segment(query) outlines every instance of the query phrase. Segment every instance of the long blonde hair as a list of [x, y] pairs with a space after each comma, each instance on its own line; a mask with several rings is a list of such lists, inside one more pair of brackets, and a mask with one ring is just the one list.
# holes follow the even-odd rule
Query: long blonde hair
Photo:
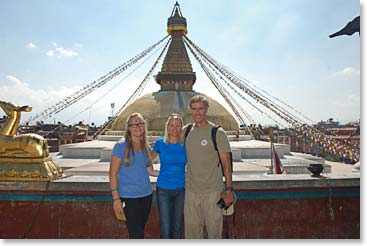
[[[168, 118], [165, 124], [165, 130], [164, 139], [164, 143], [166, 143], [167, 144], [169, 140], [169, 127], [170, 123], [174, 120], [178, 120], [180, 122], [181, 126], [181, 131], [183, 126], [183, 124], [184, 126], [182, 117], [178, 114], [176, 113], [172, 113]], [[182, 130], [180, 136], [179, 140], [181, 147], [183, 144], [183, 137]]]
[[130, 166], [130, 155], [129, 157], [130, 150], [132, 150], [133, 158], [132, 164], [135, 160], [135, 153], [134, 148], [132, 144], [132, 140], [131, 135], [129, 128], [129, 125], [132, 118], [139, 118], [145, 124], [144, 129], [144, 134], [141, 136], [140, 141], [140, 145], [141, 149], [145, 152], [148, 158], [148, 162], [147, 167], [152, 165], [152, 160], [150, 148], [147, 142], [146, 131], [147, 133], [147, 128], [145, 123], [146, 123], [142, 115], [138, 113], [134, 113], [130, 115], [129, 116], [126, 122], [126, 126], [125, 139], [126, 147], [124, 155], [124, 161], [126, 166]]

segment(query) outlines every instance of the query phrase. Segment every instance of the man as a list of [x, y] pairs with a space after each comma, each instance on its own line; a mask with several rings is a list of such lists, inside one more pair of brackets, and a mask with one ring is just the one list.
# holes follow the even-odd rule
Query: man
[[[190, 98], [189, 105], [194, 123], [186, 139], [187, 159], [188, 159], [187, 168], [186, 186], [184, 212], [185, 230], [185, 239], [200, 239], [204, 238], [204, 225], [206, 228], [207, 234], [209, 239], [218, 239], [222, 238], [222, 224], [223, 220], [222, 209], [217, 206], [217, 202], [223, 198], [227, 207], [232, 204], [234, 199], [232, 184], [232, 179], [230, 159], [230, 146], [225, 131], [221, 128], [218, 129], [216, 140], [220, 156], [221, 162], [223, 166], [223, 171], [219, 163], [218, 155], [214, 147], [211, 135], [211, 130], [214, 124], [208, 121], [206, 117], [209, 106], [208, 100], [202, 96], [198, 95]], [[225, 186], [223, 183], [223, 172], [225, 177]], [[186, 132], [187, 125], [185, 126], [183, 132]]]

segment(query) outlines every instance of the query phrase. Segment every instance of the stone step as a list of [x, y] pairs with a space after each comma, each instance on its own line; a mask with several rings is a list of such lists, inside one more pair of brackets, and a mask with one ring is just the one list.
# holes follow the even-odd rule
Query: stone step
[[[244, 175], [261, 174], [265, 174], [269, 173], [270, 164], [270, 160], [246, 159], [248, 160], [243, 160], [234, 162], [233, 167], [233, 176]], [[109, 176], [109, 167], [110, 163], [103, 161], [94, 161], [89, 163], [71, 168], [65, 169], [63, 174], [67, 175], [92, 176]], [[281, 161], [286, 172], [285, 174], [312, 174], [307, 168], [311, 163], [316, 163], [305, 159], [293, 158], [290, 156], [286, 156], [286, 158], [281, 160]], [[323, 172], [321, 174], [331, 173], [331, 165], [327, 164], [323, 164], [324, 168]], [[158, 164], [153, 164], [155, 170], [160, 170], [160, 163], [156, 163]]]
[[[73, 144], [60, 145], [60, 154], [65, 158], [99, 158], [103, 161], [110, 161], [110, 157], [112, 149], [116, 141], [104, 140], [97, 140]], [[239, 161], [242, 159], [270, 159], [270, 143], [256, 140], [245, 140], [243, 141], [230, 141], [230, 145], [234, 161]], [[275, 144], [276, 149], [279, 156], [281, 158], [285, 155], [290, 155], [290, 149], [289, 145], [283, 144]], [[159, 137], [152, 137], [148, 141], [153, 142]], [[109, 136], [109, 138], [113, 138], [117, 136]]]

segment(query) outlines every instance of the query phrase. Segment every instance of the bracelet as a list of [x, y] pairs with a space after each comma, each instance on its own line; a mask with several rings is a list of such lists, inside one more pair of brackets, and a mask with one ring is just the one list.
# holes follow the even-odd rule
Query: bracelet
[[114, 198], [113, 201], [120, 200], [122, 199], [120, 198]]
[[228, 190], [233, 191], [233, 187], [231, 186], [229, 187], [225, 187], [226, 192]]
[[112, 192], [118, 191], [118, 188], [114, 188], [116, 189], [111, 189], [111, 193]]

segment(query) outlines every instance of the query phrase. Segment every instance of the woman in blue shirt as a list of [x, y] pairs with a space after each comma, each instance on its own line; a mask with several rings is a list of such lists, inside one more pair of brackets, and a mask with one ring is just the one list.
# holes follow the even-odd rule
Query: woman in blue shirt
[[[154, 176], [156, 173], [152, 167], [152, 160], [151, 151], [147, 143], [146, 134], [145, 122], [142, 116], [138, 113], [134, 113], [128, 117], [125, 137], [125, 141], [116, 143], [112, 152], [109, 174], [110, 182], [110, 186], [113, 198], [113, 205], [115, 213], [125, 214], [127, 227], [129, 234], [129, 238], [144, 238], [144, 229], [150, 212], [152, 201], [152, 191], [149, 174]], [[126, 207], [121, 207], [124, 202]]]
[[154, 157], [159, 153], [160, 163], [160, 169], [156, 186], [157, 202], [160, 219], [160, 238], [168, 239], [170, 238], [177, 239], [181, 239], [181, 226], [183, 222], [183, 214], [185, 191], [185, 166], [187, 161], [186, 154], [186, 149], [183, 142], [183, 138], [181, 132], [183, 125], [183, 119], [177, 114], [171, 114], [166, 123], [164, 138], [160, 138], [155, 142], [152, 155]]

